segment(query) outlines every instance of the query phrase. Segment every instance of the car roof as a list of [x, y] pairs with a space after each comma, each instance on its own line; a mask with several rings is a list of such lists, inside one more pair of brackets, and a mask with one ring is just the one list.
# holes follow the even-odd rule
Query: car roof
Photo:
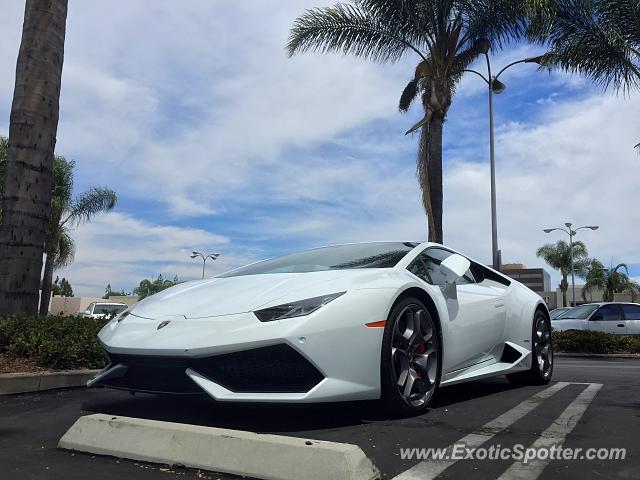
[[[640, 306], [640, 303], [628, 302], [590, 302], [584, 304], [578, 305], [576, 306], [587, 305], [595, 305], [599, 306], [610, 305], [635, 305]], [[574, 308], [576, 307], [571, 307]]]

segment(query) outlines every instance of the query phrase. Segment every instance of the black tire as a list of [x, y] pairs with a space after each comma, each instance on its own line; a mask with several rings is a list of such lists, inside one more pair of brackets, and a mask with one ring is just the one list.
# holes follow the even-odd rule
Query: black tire
[[[525, 385], [543, 385], [548, 384], [552, 377], [553, 371], [553, 346], [551, 334], [551, 327], [549, 317], [541, 310], [536, 310], [532, 324], [532, 355], [531, 368], [527, 371], [505, 375], [511, 383]], [[543, 354], [545, 346], [547, 349], [547, 354]]]
[[[395, 305], [389, 315], [384, 332], [381, 354], [381, 402], [385, 410], [393, 414], [403, 416], [418, 415], [426, 410], [440, 383], [442, 354], [440, 334], [435, 320], [426, 307], [418, 298], [406, 297]], [[420, 332], [414, 334], [417, 325]]]

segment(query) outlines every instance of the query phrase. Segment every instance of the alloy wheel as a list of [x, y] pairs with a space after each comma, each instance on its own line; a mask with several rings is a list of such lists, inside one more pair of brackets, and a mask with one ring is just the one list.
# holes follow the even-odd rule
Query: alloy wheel
[[410, 304], [405, 307], [396, 318], [393, 327], [391, 351], [391, 361], [398, 391], [405, 403], [412, 407], [420, 407], [429, 401], [435, 388], [439, 367], [439, 355], [436, 329], [430, 316], [420, 305]]
[[546, 378], [550, 373], [553, 362], [553, 351], [551, 341], [551, 335], [548, 323], [544, 317], [540, 317], [537, 319], [534, 337], [534, 351], [537, 358], [538, 367], [542, 376]]

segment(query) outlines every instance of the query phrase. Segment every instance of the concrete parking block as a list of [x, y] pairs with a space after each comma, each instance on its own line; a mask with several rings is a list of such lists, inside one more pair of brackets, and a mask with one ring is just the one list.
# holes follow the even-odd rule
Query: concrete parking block
[[75, 370], [52, 372], [43, 372], [21, 373], [0, 374], [0, 395], [41, 391], [62, 388], [82, 387], [100, 371], [84, 369], [82, 370]]
[[264, 434], [193, 425], [99, 414], [80, 417], [59, 441], [59, 448], [95, 454], [170, 465], [180, 465], [212, 471], [269, 480], [372, 480], [380, 478], [378, 470], [357, 445]]

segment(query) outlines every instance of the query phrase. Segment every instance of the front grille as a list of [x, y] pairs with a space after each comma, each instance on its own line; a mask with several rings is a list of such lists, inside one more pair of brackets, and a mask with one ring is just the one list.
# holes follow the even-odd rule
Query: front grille
[[104, 380], [103, 384], [109, 387], [140, 391], [182, 393], [198, 393], [202, 390], [184, 373], [188, 367], [233, 392], [276, 393], [298, 393], [307, 392], [321, 381], [324, 377], [312, 364], [293, 348], [285, 344], [271, 346], [203, 358], [194, 358], [108, 354], [112, 364], [123, 364], [129, 367], [124, 377]]

